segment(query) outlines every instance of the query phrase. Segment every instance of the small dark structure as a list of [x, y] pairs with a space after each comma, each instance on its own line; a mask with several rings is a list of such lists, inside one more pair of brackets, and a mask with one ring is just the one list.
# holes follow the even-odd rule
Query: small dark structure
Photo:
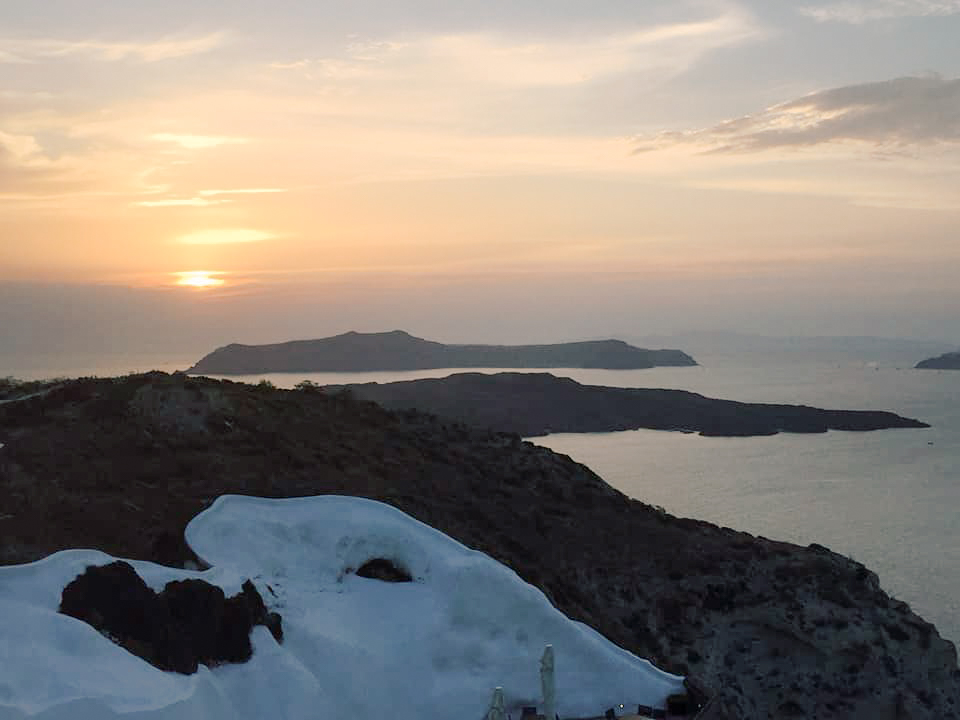
[[211, 665], [246, 662], [253, 654], [248, 634], [254, 625], [265, 625], [279, 643], [283, 640], [282, 619], [278, 613], [268, 612], [258, 591], [250, 580], [245, 581], [239, 594], [227, 599], [222, 589], [201, 580], [194, 579], [169, 582], [159, 594], [154, 592], [127, 562], [118, 561], [104, 566], [89, 566], [63, 590], [59, 611], [89, 624], [116, 643], [160, 669], [187, 674], [195, 673], [199, 664]]
[[368, 561], [356, 570], [356, 575], [362, 577], [380, 580], [386, 582], [398, 583], [411, 582], [413, 578], [407, 570], [391, 560], [382, 558], [375, 558]]

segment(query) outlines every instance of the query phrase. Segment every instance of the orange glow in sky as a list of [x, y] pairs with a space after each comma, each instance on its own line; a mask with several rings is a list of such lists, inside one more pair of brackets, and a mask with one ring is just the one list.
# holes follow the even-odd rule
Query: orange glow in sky
[[[960, 42], [960, 0], [814, 0], [777, 4], [758, 0], [601, 0], [597, 3], [493, 3], [371, 0], [334, 13], [327, 2], [232, 3], [230, 13], [219, 3], [100, 0], [94, 15], [69, 2], [51, 3], [65, 12], [41, 12], [37, 0], [0, 0], [0, 352], [11, 345], [6, 288], [17, 282], [91, 287], [128, 286], [193, 310], [197, 301], [218, 298], [240, 318], [248, 301], [272, 317], [303, 318], [308, 296], [357, 308], [350, 323], [336, 312], [310, 326], [320, 337], [335, 331], [403, 327], [429, 335], [426, 317], [454, 316], [466, 301], [465, 278], [497, 278], [520, 293], [534, 277], [560, 301], [573, 281], [595, 289], [576, 316], [596, 318], [624, 272], [647, 278], [697, 277], [683, 303], [690, 328], [756, 329], [777, 334], [800, 307], [783, 282], [822, 301], [804, 310], [822, 335], [837, 303], [858, 301], [878, 318], [876, 331], [851, 310], [850, 334], [903, 334], [909, 306], [935, 339], [960, 332], [960, 316], [944, 331], [928, 309], [960, 306], [960, 288], [949, 268], [960, 267], [960, 122]], [[557, 309], [549, 334], [542, 318], [518, 313], [554, 341], [627, 330], [679, 329], [648, 304], [680, 312], [676, 292], [649, 289], [644, 318], [626, 313], [627, 300], [614, 301], [609, 327], [585, 320], [581, 332]], [[762, 275], [771, 297], [762, 315], [741, 302], [740, 280]], [[431, 339], [480, 341], [457, 319], [455, 336]], [[397, 297], [374, 308], [372, 297], [390, 287]], [[915, 294], [940, 288], [921, 309]], [[428, 302], [424, 287], [449, 288]], [[731, 305], [719, 304], [720, 288], [728, 285]], [[281, 331], [267, 320], [266, 337]]]
[[224, 285], [225, 281], [221, 278], [216, 277], [214, 272], [206, 271], [191, 271], [185, 272], [177, 273], [178, 279], [176, 284], [180, 286], [202, 289], [207, 289]]

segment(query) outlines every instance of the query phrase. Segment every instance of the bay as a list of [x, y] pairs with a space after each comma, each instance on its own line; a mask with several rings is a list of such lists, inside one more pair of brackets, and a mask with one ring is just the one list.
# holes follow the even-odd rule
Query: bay
[[762, 536], [804, 544], [819, 543], [862, 562], [877, 573], [885, 590], [908, 603], [950, 640], [960, 640], [960, 515], [960, 374], [863, 364], [859, 366], [822, 362], [757, 364], [754, 358], [726, 358], [713, 363], [705, 356], [704, 367], [688, 370], [654, 369], [641, 378], [577, 377], [601, 384], [687, 389], [714, 397], [760, 402], [786, 402], [830, 408], [888, 410], [932, 424], [925, 430], [889, 430], [865, 433], [837, 432], [810, 435], [790, 434], [753, 438], [707, 438], [696, 435], [642, 430], [618, 433], [554, 435], [534, 441], [583, 462], [624, 493], [677, 515], [705, 520]]

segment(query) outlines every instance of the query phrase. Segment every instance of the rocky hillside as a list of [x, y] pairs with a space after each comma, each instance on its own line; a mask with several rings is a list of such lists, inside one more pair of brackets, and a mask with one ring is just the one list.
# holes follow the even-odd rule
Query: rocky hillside
[[688, 355], [678, 350], [651, 350], [634, 347], [618, 340], [609, 340], [543, 345], [506, 346], [502, 345], [447, 345], [415, 337], [403, 331], [367, 334], [350, 332], [334, 337], [257, 346], [233, 344], [218, 349], [202, 358], [189, 372], [200, 374], [227, 375], [257, 374], [275, 372], [318, 372], [393, 371], [446, 368], [581, 368], [640, 369], [658, 366], [693, 366], [697, 363]]
[[476, 426], [511, 431], [528, 437], [567, 432], [606, 432], [641, 428], [698, 432], [710, 436], [744, 436], [773, 435], [780, 432], [821, 433], [831, 430], [866, 431], [894, 428], [927, 428], [926, 423], [881, 411], [824, 410], [807, 406], [749, 403], [714, 399], [683, 390], [628, 388], [582, 385], [573, 380], [544, 373], [459, 373], [445, 378], [383, 383], [367, 383], [346, 386], [358, 395], [390, 409], [417, 408]]
[[22, 563], [66, 547], [96, 547], [117, 555], [181, 565], [192, 558], [181, 536], [186, 522], [223, 492], [277, 497], [337, 493], [383, 500], [504, 562], [545, 592], [562, 611], [591, 625], [622, 646], [668, 669], [690, 675], [691, 683], [715, 697], [720, 718], [957, 718], [960, 684], [955, 648], [904, 604], [886, 595], [869, 569], [818, 546], [803, 548], [673, 516], [618, 493], [583, 465], [506, 433], [474, 430], [415, 411], [389, 411], [346, 394], [332, 395], [314, 390], [288, 391], [158, 373], [110, 380], [81, 380], [58, 384], [18, 401], [9, 392], [0, 407], [0, 551], [4, 563]]

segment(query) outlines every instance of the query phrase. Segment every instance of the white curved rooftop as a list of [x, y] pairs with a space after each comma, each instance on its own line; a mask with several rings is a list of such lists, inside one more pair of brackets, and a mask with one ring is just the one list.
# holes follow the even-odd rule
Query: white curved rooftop
[[[95, 720], [130, 715], [138, 719], [291, 720], [326, 718], [421, 720], [425, 718], [482, 719], [495, 686], [503, 686], [506, 708], [518, 719], [520, 706], [541, 704], [539, 661], [546, 643], [555, 647], [557, 708], [561, 718], [593, 716], [618, 703], [663, 706], [667, 695], [682, 690], [682, 680], [617, 647], [586, 626], [564, 617], [541, 593], [503, 565], [387, 505], [366, 499], [332, 496], [274, 500], [224, 495], [189, 524], [185, 537], [196, 553], [213, 567], [201, 573], [132, 561], [139, 574], [156, 590], [173, 579], [202, 578], [233, 594], [251, 577], [269, 607], [282, 614], [286, 639], [279, 646], [263, 626], [253, 630], [254, 656], [247, 664], [204, 667], [192, 677], [161, 671], [119, 647], [82, 622], [56, 613], [62, 588], [90, 564], [105, 564], [116, 559], [94, 550], [63, 551], [30, 565], [0, 567], [0, 719]], [[387, 583], [354, 575], [351, 570], [378, 556], [408, 568], [414, 582]]]

